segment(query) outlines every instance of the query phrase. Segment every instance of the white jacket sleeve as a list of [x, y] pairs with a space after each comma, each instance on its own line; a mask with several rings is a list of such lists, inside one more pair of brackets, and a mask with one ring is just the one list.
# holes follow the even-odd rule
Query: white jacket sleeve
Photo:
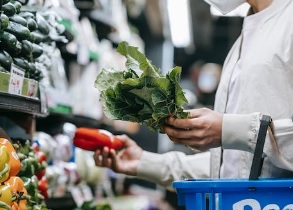
[[[261, 113], [253, 113], [251, 114], [225, 114], [223, 119], [222, 136], [222, 145], [223, 149], [235, 149], [239, 150], [248, 151], [254, 153], [258, 133], [260, 124]], [[268, 159], [277, 167], [282, 168], [286, 170], [293, 171], [293, 155], [292, 151], [293, 147], [293, 124], [292, 119], [280, 119], [278, 120], [273, 120], [269, 130], [268, 130], [265, 142], [264, 148], [264, 152]]]
[[158, 154], [144, 151], [141, 158], [140, 162], [138, 166], [138, 177], [163, 186], [170, 190], [174, 190], [172, 187], [172, 182], [178, 180], [185, 178], [206, 178], [210, 177], [210, 152], [199, 153], [192, 155], [187, 155], [181, 152], [177, 152], [173, 151], [162, 154]]

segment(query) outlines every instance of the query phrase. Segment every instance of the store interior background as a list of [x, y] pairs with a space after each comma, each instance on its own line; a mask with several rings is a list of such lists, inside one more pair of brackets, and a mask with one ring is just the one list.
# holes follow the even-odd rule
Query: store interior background
[[[116, 134], [126, 134], [133, 138], [143, 149], [153, 152], [162, 153], [174, 150], [179, 150], [191, 155], [194, 152], [182, 146], [170, 142], [165, 135], [152, 131], [145, 127], [134, 123], [108, 120], [103, 115], [99, 100], [98, 92], [94, 87], [95, 76], [103, 68], [123, 68], [124, 60], [114, 51], [120, 41], [126, 41], [131, 45], [137, 46], [144, 52], [148, 59], [165, 73], [175, 66], [182, 66], [182, 87], [189, 93], [188, 98], [191, 102], [187, 108], [193, 108], [205, 106], [212, 108], [216, 89], [202, 93], [197, 87], [200, 70], [194, 64], [200, 65], [210, 63], [222, 66], [225, 58], [230, 48], [240, 33], [243, 20], [243, 12], [225, 16], [212, 15], [210, 6], [202, 0], [78, 0], [51, 0], [50, 2], [56, 12], [62, 17], [67, 28], [69, 41], [66, 45], [62, 44], [58, 47], [60, 51], [59, 60], [49, 76], [41, 83], [47, 100], [48, 114], [44, 117], [35, 117], [35, 122], [31, 123], [34, 127], [21, 126], [26, 131], [33, 132], [34, 138], [55, 142], [50, 152], [54, 156], [54, 149], [62, 154], [62, 150], [55, 145], [66, 145], [56, 139], [61, 136], [72, 137], [73, 127], [90, 127], [106, 129]], [[79, 164], [67, 166], [66, 171], [74, 170], [81, 179], [91, 190], [87, 196], [83, 194], [83, 198], [78, 199], [72, 192], [76, 183], [80, 184], [80, 179], [64, 178], [67, 186], [61, 189], [56, 185], [66, 173], [59, 173], [55, 181], [55, 186], [51, 186], [52, 196], [48, 203], [52, 209], [69, 209], [88, 198], [95, 198], [101, 202], [111, 198], [112, 204], [117, 203], [114, 210], [136, 210], [149, 209], [168, 210], [177, 209], [176, 194], [150, 182], [124, 176], [105, 169], [97, 169], [93, 164], [92, 153], [78, 153], [74, 150], [67, 162], [74, 163], [83, 157]], [[171, 19], [177, 21], [177, 25], [183, 25], [182, 17], [187, 14], [181, 14], [180, 9], [186, 3], [190, 18], [189, 33], [191, 40], [187, 45], [177, 45], [171, 32]], [[11, 115], [8, 112], [7, 116], [17, 122], [14, 129], [9, 130], [9, 134], [20, 138], [27, 137], [19, 127], [22, 115]], [[0, 120], [2, 128], [12, 127], [2, 116]], [[122, 195], [132, 195], [136, 199], [119, 199]], [[170, 4], [179, 4], [175, 10], [170, 8]], [[212, 82], [218, 81], [218, 74], [212, 78]], [[175, 31], [184, 31], [176, 27]], [[49, 175], [56, 173], [51, 170]], [[28, 119], [25, 115], [22, 119]], [[83, 164], [83, 168], [79, 168]]]

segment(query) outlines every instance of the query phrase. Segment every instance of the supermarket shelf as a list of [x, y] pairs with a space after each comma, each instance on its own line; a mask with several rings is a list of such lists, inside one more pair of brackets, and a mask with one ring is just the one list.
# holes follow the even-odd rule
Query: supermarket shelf
[[42, 113], [42, 107], [41, 102], [39, 99], [26, 97], [25, 96], [15, 95], [3, 92], [0, 92], [0, 110], [4, 110], [9, 111], [18, 112], [30, 114], [38, 116], [45, 116], [46, 114], [47, 113]]
[[52, 210], [56, 210], [73, 209], [77, 207], [77, 206], [71, 195], [66, 195], [66, 196], [58, 198], [50, 198], [45, 201], [47, 208]]
[[64, 123], [71, 123], [78, 127], [101, 128], [101, 123], [99, 120], [84, 116], [71, 114], [67, 114], [50, 112], [50, 113], [47, 117], [37, 118], [37, 120], [36, 127], [38, 131], [42, 131], [50, 134], [51, 135], [55, 135], [61, 132], [62, 132], [63, 127]]
[[40, 120], [48, 121], [46, 120], [52, 120], [56, 122], [56, 121], [63, 122], [68, 122], [73, 124], [77, 126], [78, 127], [84, 126], [85, 127], [99, 127], [101, 122], [96, 119], [85, 116], [72, 114], [68, 114], [56, 113], [51, 112], [46, 118]]

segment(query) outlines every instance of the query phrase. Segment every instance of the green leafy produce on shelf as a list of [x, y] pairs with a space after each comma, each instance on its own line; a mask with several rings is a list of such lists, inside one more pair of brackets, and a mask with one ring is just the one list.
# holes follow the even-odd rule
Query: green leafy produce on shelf
[[160, 130], [161, 125], [165, 122], [166, 117], [171, 116], [179, 118], [185, 118], [189, 115], [182, 108], [187, 102], [182, 89], [179, 84], [181, 72], [181, 68], [177, 66], [165, 75], [161, 74], [158, 68], [152, 64], [150, 60], [135, 47], [129, 46], [127, 42], [121, 42], [116, 51], [127, 58], [126, 65], [127, 70], [116, 70], [111, 68], [107, 69], [102, 69], [97, 76], [95, 83], [95, 87], [101, 92], [100, 96], [100, 100], [103, 106], [105, 115], [110, 119], [115, 119], [135, 122], [146, 125], [152, 130]]

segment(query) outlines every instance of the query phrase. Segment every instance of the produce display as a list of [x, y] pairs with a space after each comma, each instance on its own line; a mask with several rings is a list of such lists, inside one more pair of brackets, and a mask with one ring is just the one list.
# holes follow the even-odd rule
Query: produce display
[[[39, 81], [43, 78], [43, 69], [44, 65], [41, 61], [41, 56], [43, 55], [45, 43], [50, 43], [56, 39], [56, 34], [61, 33], [55, 25], [50, 24], [47, 17], [41, 12], [31, 11], [23, 6], [19, 1], [14, 0], [6, 1], [3, 1], [1, 17], [1, 24], [0, 39], [1, 43], [0, 58], [0, 72], [10, 72], [12, 63], [22, 69], [25, 73], [25, 77]], [[52, 35], [52, 31], [56, 33]]]
[[0, 138], [0, 182], [1, 180], [0, 189], [0, 209], [15, 210], [45, 210], [47, 209], [43, 202], [47, 196], [46, 187], [46, 178], [42, 172], [46, 164], [45, 158], [42, 154], [38, 154], [38, 151], [34, 150], [28, 141], [24, 142], [19, 141], [11, 142], [8, 139]]
[[117, 150], [122, 149], [124, 145], [122, 141], [117, 138], [116, 136], [111, 133], [107, 131], [102, 129], [88, 128], [81, 127], [76, 129], [75, 136], [74, 135], [73, 143], [75, 146], [85, 150], [94, 151], [98, 149], [101, 149], [106, 146], [111, 149], [113, 149]]
[[100, 100], [103, 106], [104, 112], [108, 119], [130, 121], [146, 125], [152, 130], [160, 130], [160, 128], [167, 116], [173, 116], [179, 118], [186, 118], [189, 114], [183, 110], [182, 106], [187, 104], [187, 100], [182, 89], [179, 84], [181, 72], [181, 67], [174, 67], [168, 74], [164, 75], [160, 72], [158, 68], [153, 65], [150, 60], [135, 47], [129, 46], [127, 42], [122, 42], [118, 45], [117, 52], [126, 57], [126, 70], [119, 70], [110, 68], [101, 70], [97, 76], [95, 83], [95, 87], [101, 92], [100, 96]]

